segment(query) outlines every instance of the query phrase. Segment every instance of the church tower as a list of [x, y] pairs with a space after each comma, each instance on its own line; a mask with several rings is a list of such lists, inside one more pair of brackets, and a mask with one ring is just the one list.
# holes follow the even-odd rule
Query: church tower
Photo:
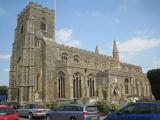
[[118, 49], [116, 43], [116, 41], [114, 39], [113, 46], [113, 50], [112, 54], [114, 59], [118, 61], [119, 61], [119, 54]]
[[[55, 14], [54, 10], [50, 10], [46, 7], [44, 8], [40, 5], [36, 3], [30, 2], [23, 10], [18, 16], [17, 21], [17, 26], [15, 30], [15, 39], [13, 43], [12, 53], [10, 66], [10, 70], [9, 91], [9, 100], [12, 101], [17, 101], [23, 104], [30, 102], [34, 102], [36, 97], [38, 94], [39, 96], [38, 100], [42, 100], [42, 97], [40, 97], [42, 93], [43, 86], [42, 85], [42, 79], [43, 63], [42, 46], [42, 42], [40, 39], [44, 37], [51, 38], [54, 43], [55, 31], [55, 26], [54, 22]], [[36, 96], [35, 93], [38, 93]]]

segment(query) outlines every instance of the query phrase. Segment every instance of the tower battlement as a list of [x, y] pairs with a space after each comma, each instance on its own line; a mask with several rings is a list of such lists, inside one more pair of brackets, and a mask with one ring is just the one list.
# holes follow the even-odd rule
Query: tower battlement
[[40, 4], [34, 2], [30, 2], [18, 15], [18, 17], [22, 16], [26, 11], [32, 7], [33, 8], [37, 9], [41, 11], [44, 11], [50, 14], [54, 14], [54, 10], [52, 9], [47, 8], [49, 7], [44, 7]]

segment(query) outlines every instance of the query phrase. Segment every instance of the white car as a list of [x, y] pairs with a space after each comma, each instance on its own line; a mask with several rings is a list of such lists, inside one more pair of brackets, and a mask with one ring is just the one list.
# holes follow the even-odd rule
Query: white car
[[51, 109], [49, 109], [42, 105], [36, 104], [28, 104], [24, 106], [19, 109], [17, 109], [17, 112], [18, 116], [22, 116], [27, 117], [30, 119], [40, 117], [45, 117], [47, 112], [50, 110]]

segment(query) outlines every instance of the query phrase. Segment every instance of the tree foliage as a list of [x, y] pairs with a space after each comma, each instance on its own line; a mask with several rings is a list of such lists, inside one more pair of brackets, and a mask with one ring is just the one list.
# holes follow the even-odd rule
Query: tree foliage
[[147, 72], [147, 76], [149, 80], [151, 87], [152, 92], [156, 100], [160, 100], [160, 93], [159, 95], [160, 91], [160, 69], [153, 69], [151, 70], [150, 70]]
[[6, 86], [0, 86], [0, 95], [7, 96], [8, 94], [8, 87]]
[[109, 106], [108, 106], [106, 101], [98, 101], [97, 103], [97, 107], [99, 111], [100, 112], [105, 113], [105, 114], [109, 112], [110, 109]]

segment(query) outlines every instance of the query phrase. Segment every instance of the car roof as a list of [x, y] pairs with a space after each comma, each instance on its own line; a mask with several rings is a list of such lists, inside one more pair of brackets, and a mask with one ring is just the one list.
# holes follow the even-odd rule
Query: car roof
[[0, 105], [0, 108], [14, 108], [12, 106]]
[[97, 106], [95, 105], [90, 105], [78, 104], [64, 104], [64, 106], [77, 106], [82, 107], [93, 106]]
[[84, 107], [86, 105], [80, 104], [64, 104], [64, 106], [75, 106]]
[[160, 102], [137, 102], [133, 103], [128, 103], [131, 104], [139, 105], [143, 104], [147, 104], [154, 105], [152, 104], [160, 105]]

